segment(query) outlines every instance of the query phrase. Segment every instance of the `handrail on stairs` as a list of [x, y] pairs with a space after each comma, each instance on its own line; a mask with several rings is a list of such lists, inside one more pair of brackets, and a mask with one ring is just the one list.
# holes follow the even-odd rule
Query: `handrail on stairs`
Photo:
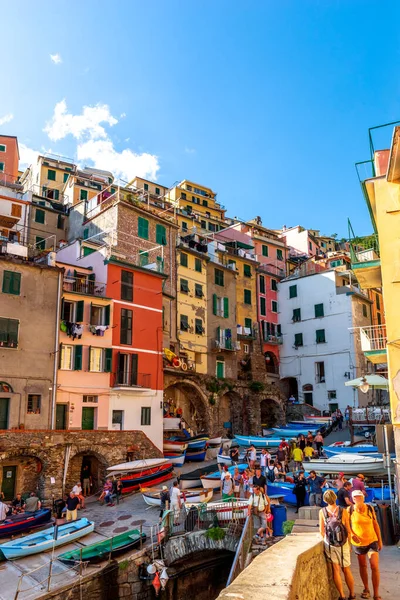
[[245, 522], [235, 555], [228, 578], [226, 586], [227, 587], [231, 584], [238, 574], [244, 570], [247, 556], [251, 547], [253, 535], [253, 520], [252, 515], [248, 515]]

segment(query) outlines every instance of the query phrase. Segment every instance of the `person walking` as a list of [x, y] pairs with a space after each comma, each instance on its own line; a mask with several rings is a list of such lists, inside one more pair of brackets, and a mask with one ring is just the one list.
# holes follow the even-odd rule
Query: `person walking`
[[333, 490], [327, 490], [324, 494], [323, 498], [328, 507], [320, 509], [319, 518], [319, 530], [324, 542], [324, 550], [327, 561], [332, 564], [332, 569], [334, 582], [339, 594], [339, 600], [346, 600], [341, 575], [341, 570], [343, 571], [345, 580], [349, 591], [349, 600], [356, 599], [354, 579], [350, 567], [351, 562], [350, 555], [350, 542], [352, 535], [348, 512], [341, 507], [336, 505], [337, 496]]
[[228, 472], [227, 472], [222, 482], [222, 500], [228, 499], [234, 496], [233, 484], [231, 476], [232, 475]]
[[323, 436], [322, 436], [320, 431], [318, 431], [317, 434], [314, 439], [314, 442], [316, 446], [316, 449], [318, 453], [318, 457], [321, 457], [323, 450], [323, 440], [324, 442]]
[[325, 480], [323, 477], [317, 476], [315, 470], [310, 470], [310, 476], [306, 479], [309, 486], [310, 491], [309, 496], [310, 506], [320, 506], [322, 499], [322, 488], [325, 484]]
[[233, 484], [234, 494], [236, 498], [240, 498], [240, 489], [242, 482], [242, 476], [239, 471], [239, 467], [236, 467], [234, 471], [233, 480]]
[[248, 469], [245, 469], [245, 470], [242, 475], [242, 480], [244, 497], [247, 499], [250, 497], [250, 474]]
[[300, 447], [298, 443], [293, 451], [292, 456], [295, 463], [295, 470], [299, 470], [303, 467], [302, 462], [304, 458], [303, 452]]
[[170, 492], [171, 510], [173, 511], [174, 517], [174, 525], [178, 524], [177, 521], [179, 517], [181, 506], [181, 493], [178, 486], [178, 482], [174, 481], [173, 485]]
[[270, 501], [269, 499], [258, 486], [254, 486], [253, 492], [249, 499], [248, 516], [253, 515], [253, 523], [256, 534], [256, 540], [263, 540], [263, 535], [268, 529], [267, 514], [271, 513], [270, 506]]
[[352, 534], [351, 538], [351, 542], [358, 560], [360, 576], [364, 587], [361, 597], [365, 599], [370, 598], [369, 582], [368, 577], [368, 558], [370, 565], [372, 578], [373, 594], [374, 600], [382, 600], [379, 591], [380, 580], [379, 561], [379, 553], [383, 547], [381, 533], [373, 507], [365, 503], [365, 497], [362, 490], [357, 489], [352, 492], [352, 498], [354, 505], [348, 507], [349, 519]]
[[82, 474], [83, 492], [83, 496], [85, 497], [90, 495], [90, 490], [92, 483], [91, 477], [90, 468], [88, 464], [87, 464], [83, 466]]
[[170, 495], [168, 489], [168, 487], [164, 485], [162, 488], [160, 495], [160, 512], [159, 519], [161, 523], [161, 521], [165, 510], [168, 509], [170, 501]]
[[279, 447], [276, 454], [276, 458], [279, 463], [281, 466], [283, 471], [285, 471], [286, 461], [287, 452], [286, 447], [282, 446], [284, 447], [279, 446]]
[[78, 497], [80, 505], [82, 509], [85, 509], [85, 500], [83, 495], [82, 492], [81, 482], [79, 480], [72, 489], [76, 497], [77, 496]]
[[299, 448], [304, 452], [304, 450], [306, 446], [306, 439], [304, 435], [305, 434], [300, 434], [299, 438], [298, 443]]
[[342, 486], [338, 491], [337, 493], [338, 501], [338, 505], [343, 508], [348, 508], [348, 507], [353, 505], [351, 494], [351, 484], [349, 481], [345, 481]]
[[79, 504], [79, 498], [75, 495], [73, 491], [71, 491], [66, 501], [66, 521], [72, 521], [77, 520], [77, 508]]
[[365, 498], [367, 496], [367, 492], [365, 488], [365, 478], [363, 474], [358, 474], [356, 478], [355, 476], [351, 481], [352, 485], [352, 492], [356, 490], [362, 491], [362, 492]]
[[256, 449], [255, 449], [254, 445], [251, 445], [248, 451], [248, 460], [249, 468], [253, 470], [255, 466], [255, 464], [257, 457]]
[[295, 484], [293, 490], [293, 492], [296, 497], [296, 513], [298, 513], [300, 508], [305, 505], [306, 490], [307, 482], [304, 473], [304, 471], [300, 471], [299, 475], [295, 479]]

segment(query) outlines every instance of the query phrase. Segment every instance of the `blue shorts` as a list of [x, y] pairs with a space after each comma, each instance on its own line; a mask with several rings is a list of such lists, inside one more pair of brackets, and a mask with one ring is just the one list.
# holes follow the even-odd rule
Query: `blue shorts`
[[367, 546], [357, 546], [353, 545], [354, 550], [356, 555], [365, 555], [374, 552], [379, 552], [378, 542], [376, 541], [373, 542]]

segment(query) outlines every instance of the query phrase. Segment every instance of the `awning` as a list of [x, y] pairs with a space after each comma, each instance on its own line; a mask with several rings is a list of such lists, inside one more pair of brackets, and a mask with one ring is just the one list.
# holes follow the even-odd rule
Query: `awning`
[[384, 377], [379, 375], [373, 374], [369, 375], [365, 375], [365, 377], [356, 378], [356, 379], [345, 382], [345, 386], [350, 386], [355, 388], [359, 387], [366, 382], [371, 388], [389, 390], [389, 384], [388, 380]]
[[240, 241], [235, 241], [237, 240], [233, 241], [224, 242], [226, 246], [232, 247], [235, 248], [249, 249], [253, 249], [255, 247], [252, 245], [250, 245]]

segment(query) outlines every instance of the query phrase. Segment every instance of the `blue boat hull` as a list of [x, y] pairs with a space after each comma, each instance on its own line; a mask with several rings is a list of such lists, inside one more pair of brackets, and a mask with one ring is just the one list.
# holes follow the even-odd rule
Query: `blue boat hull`
[[[284, 496], [284, 502], [291, 505], [297, 505], [297, 499], [293, 491], [294, 487], [294, 483], [284, 482], [276, 482], [272, 483], [267, 483], [267, 491], [268, 495], [280, 495]], [[371, 488], [366, 488], [367, 493], [366, 502], [371, 502], [375, 499], [375, 490]], [[306, 506], [309, 505], [309, 495], [306, 491], [305, 504]], [[334, 488], [329, 488], [333, 490], [336, 494], [337, 490]], [[327, 506], [323, 501], [321, 506]], [[380, 488], [376, 490], [376, 491], [381, 492]], [[324, 488], [325, 492], [328, 488]]]
[[324, 447], [324, 451], [328, 457], [343, 453], [368, 454], [374, 453], [378, 453], [378, 447], [371, 445], [369, 446], [330, 446]]
[[205, 460], [206, 454], [206, 450], [199, 450], [201, 451], [196, 451], [192, 452], [186, 451], [186, 462], [200, 462]]
[[0, 537], [6, 537], [15, 535], [15, 534], [30, 530], [34, 528], [42, 526], [44, 524], [49, 522], [51, 518], [51, 510], [47, 508], [44, 508], [32, 514], [25, 513], [7, 518], [4, 522], [0, 524]]
[[[257, 448], [275, 448], [279, 446], [281, 442], [281, 438], [270, 436], [272, 437], [251, 436], [247, 436], [235, 435], [235, 439], [239, 442], [239, 446], [249, 446], [253, 445]], [[289, 438], [291, 436], [285, 436]]]

